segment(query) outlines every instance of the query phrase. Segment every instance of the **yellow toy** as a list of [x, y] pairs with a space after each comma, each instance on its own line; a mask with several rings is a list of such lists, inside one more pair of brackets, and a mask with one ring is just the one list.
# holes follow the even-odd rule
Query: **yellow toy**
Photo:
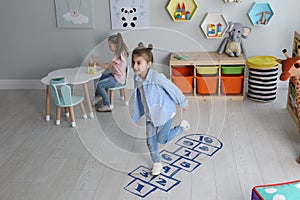
[[97, 70], [96, 63], [92, 63], [94, 64], [89, 64], [87, 65], [88, 73], [89, 74], [95, 74]]

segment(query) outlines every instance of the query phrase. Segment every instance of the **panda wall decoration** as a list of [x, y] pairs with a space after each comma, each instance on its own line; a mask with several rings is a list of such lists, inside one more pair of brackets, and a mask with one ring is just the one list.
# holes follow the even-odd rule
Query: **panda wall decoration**
[[148, 0], [121, 0], [123, 1], [117, 0], [110, 0], [111, 21], [112, 29], [132, 29], [136, 28], [149, 27], [148, 4]]
[[136, 14], [137, 10], [135, 7], [134, 7], [122, 7], [121, 10], [121, 19], [123, 28], [135, 28], [136, 26], [137, 18], [138, 20], [137, 13]]

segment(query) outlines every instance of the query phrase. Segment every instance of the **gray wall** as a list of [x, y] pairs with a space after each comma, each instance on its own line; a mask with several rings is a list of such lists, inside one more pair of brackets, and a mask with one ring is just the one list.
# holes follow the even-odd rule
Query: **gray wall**
[[[50, 71], [58, 68], [76, 66], [80, 65], [85, 58], [99, 43], [107, 38], [111, 34], [116, 32], [116, 30], [111, 30], [110, 21], [109, 0], [93, 0], [95, 29], [61, 29], [56, 27], [55, 8], [54, 0], [43, 1], [37, 0], [23, 0], [25, 1], [8, 0], [0, 1], [0, 79], [39, 79], [44, 76]], [[259, 27], [253, 26], [248, 18], [247, 14], [254, 1], [246, 0], [239, 4], [226, 4], [221, 0], [197, 0], [198, 9], [190, 22], [182, 23], [173, 22], [166, 9], [169, 0], [149, 0], [150, 4], [151, 18], [151, 26], [176, 31], [176, 34], [166, 35], [162, 36], [158, 34], [153, 35], [152, 31], [145, 31], [140, 34], [136, 41], [132, 38], [127, 38], [128, 32], [124, 34], [130, 49], [132, 49], [138, 41], [138, 39], [156, 44], [163, 43], [178, 44], [178, 49], [189, 50], [189, 42], [179, 39], [178, 35], [182, 34], [190, 40], [195, 42], [201, 45], [200, 51], [215, 51], [218, 47], [221, 41], [220, 39], [207, 39], [200, 28], [201, 21], [207, 12], [214, 12], [223, 13], [227, 21], [240, 22], [252, 28], [252, 33], [245, 42], [248, 57], [260, 55], [271, 55], [283, 58], [282, 49], [286, 48], [290, 51], [292, 44], [293, 34], [295, 30], [300, 30], [300, 19], [299, 15], [300, 1], [294, 0], [287, 0], [283, 1], [277, 0], [269, 1], [275, 14], [269, 24], [263, 27]], [[167, 64], [167, 54], [158, 58], [165, 64]]]

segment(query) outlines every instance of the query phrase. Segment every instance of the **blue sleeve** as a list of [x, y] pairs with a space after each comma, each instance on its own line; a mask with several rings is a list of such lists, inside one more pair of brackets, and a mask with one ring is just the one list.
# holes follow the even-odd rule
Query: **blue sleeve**
[[188, 105], [188, 101], [182, 92], [172, 81], [168, 79], [162, 74], [160, 74], [159, 79], [160, 84], [162, 88], [166, 91], [175, 104], [180, 105], [178, 106], [182, 108], [185, 107]]

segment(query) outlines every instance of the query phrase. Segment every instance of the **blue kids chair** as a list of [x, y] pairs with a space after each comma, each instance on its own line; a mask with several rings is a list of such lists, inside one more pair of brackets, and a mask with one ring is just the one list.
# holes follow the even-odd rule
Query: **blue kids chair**
[[61, 107], [65, 108], [66, 112], [66, 116], [68, 116], [69, 111], [70, 113], [70, 117], [71, 125], [72, 127], [76, 127], [76, 125], [73, 106], [80, 104], [80, 108], [81, 108], [83, 114], [83, 118], [86, 119], [87, 115], [83, 104], [84, 97], [78, 96], [72, 96], [71, 91], [71, 87], [68, 85], [62, 85], [60, 88], [60, 94], [58, 88], [59, 84], [54, 84], [50, 82], [50, 93], [56, 105], [56, 125], [60, 125], [60, 115]]
[[120, 95], [122, 99], [123, 101], [124, 99], [125, 105], [128, 105], [129, 104], [127, 95], [126, 90], [127, 85], [128, 83], [129, 69], [129, 65], [127, 65], [126, 70], [126, 79], [124, 84], [119, 86], [108, 88], [108, 90], [110, 93], [110, 99], [111, 107], [115, 106], [113, 104], [114, 90], [120, 90]]

